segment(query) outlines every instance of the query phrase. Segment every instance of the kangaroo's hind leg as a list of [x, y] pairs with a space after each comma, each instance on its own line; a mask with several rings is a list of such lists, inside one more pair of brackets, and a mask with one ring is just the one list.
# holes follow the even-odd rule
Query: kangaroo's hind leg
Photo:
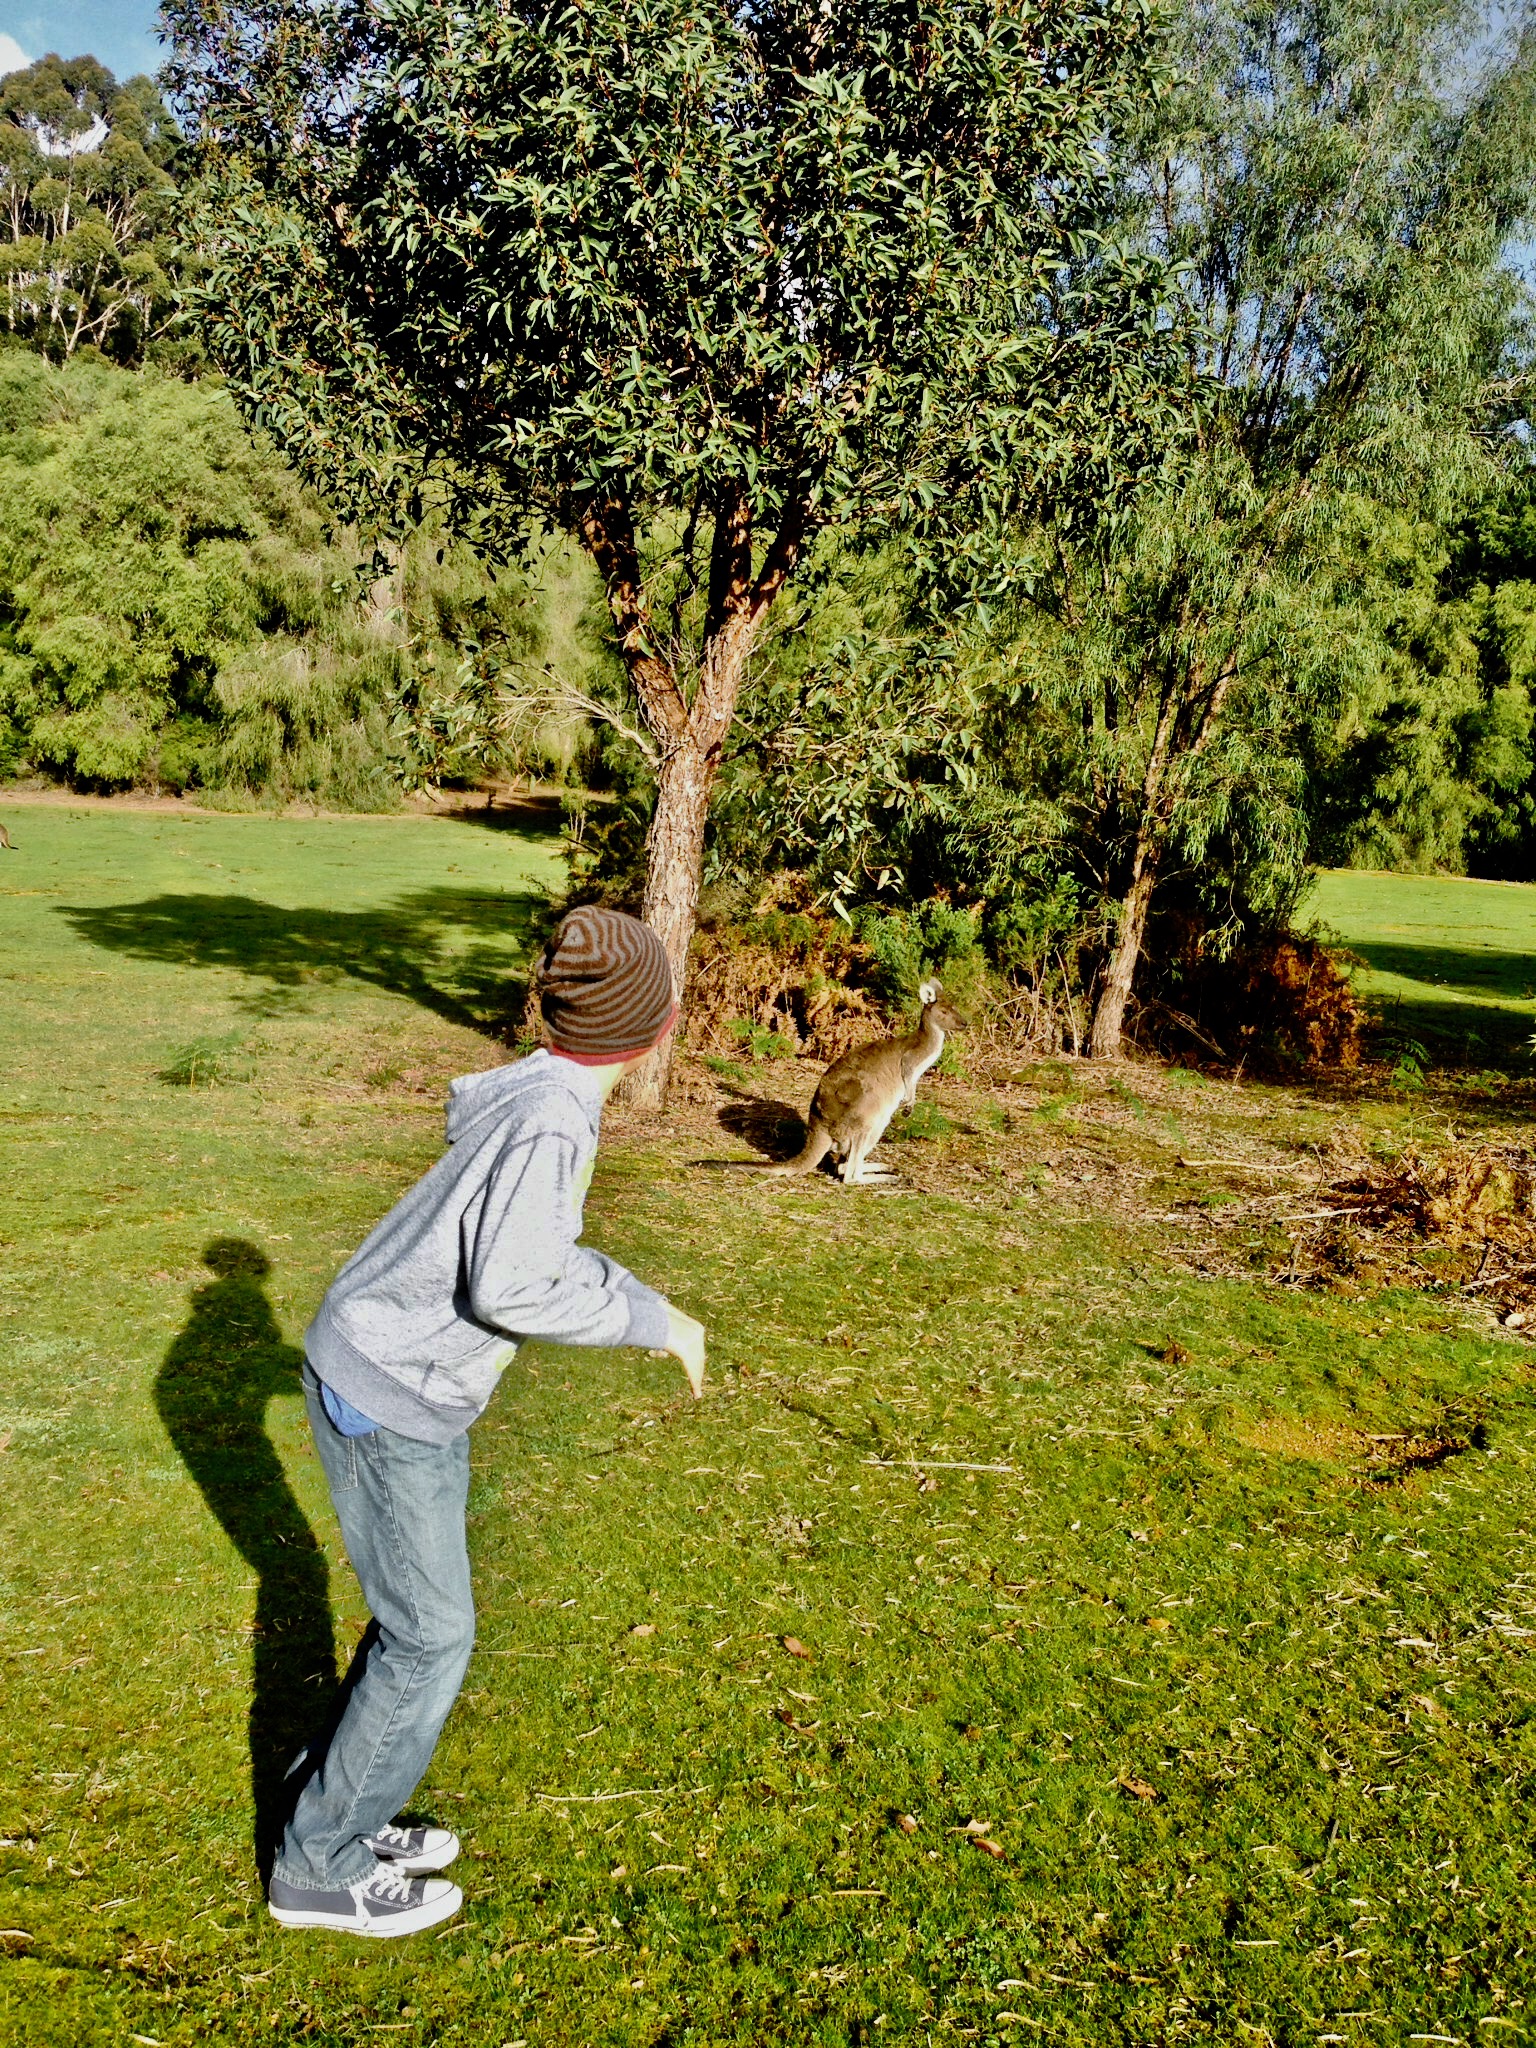
[[872, 1161], [869, 1156], [884, 1134], [887, 1125], [883, 1123], [860, 1134], [851, 1147], [844, 1172], [845, 1185], [867, 1185], [894, 1178], [894, 1169], [883, 1162]]

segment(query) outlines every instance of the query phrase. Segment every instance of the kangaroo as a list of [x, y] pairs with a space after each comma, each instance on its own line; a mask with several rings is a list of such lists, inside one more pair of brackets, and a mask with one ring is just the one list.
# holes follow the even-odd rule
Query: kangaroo
[[890, 1168], [865, 1164], [898, 1108], [913, 1108], [919, 1079], [941, 1056], [947, 1031], [966, 1028], [968, 1021], [944, 999], [938, 982], [928, 981], [918, 989], [923, 1011], [916, 1031], [850, 1050], [826, 1069], [810, 1106], [806, 1142], [796, 1157], [765, 1169], [767, 1175], [782, 1177], [813, 1171], [830, 1151], [839, 1163], [844, 1185], [859, 1185], [890, 1174]]
[[9, 851], [16, 850], [4, 825], [0, 823], [0, 849]]

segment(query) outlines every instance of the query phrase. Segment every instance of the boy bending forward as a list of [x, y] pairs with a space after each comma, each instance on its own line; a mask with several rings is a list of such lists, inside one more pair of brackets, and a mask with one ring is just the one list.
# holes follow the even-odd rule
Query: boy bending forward
[[460, 1888], [440, 1875], [460, 1848], [448, 1829], [400, 1826], [396, 1819], [423, 1777], [468, 1665], [475, 1630], [465, 1526], [469, 1427], [483, 1411], [518, 1342], [533, 1336], [572, 1344], [666, 1349], [681, 1361], [697, 1399], [704, 1378], [704, 1329], [613, 1261], [579, 1242], [603, 1104], [612, 1087], [672, 1030], [677, 1008], [668, 962], [653, 932], [624, 914], [588, 907], [569, 914], [544, 954], [541, 994], [548, 1047], [518, 1062], [452, 1083], [447, 1118], [448, 1151], [375, 1229], [334, 1281], [305, 1337], [307, 1411], [349, 1557], [374, 1618], [328, 1745], [300, 1760], [305, 1776], [268, 1883], [270, 1912], [286, 1926], [335, 1928], [375, 1938], [403, 1935], [448, 1919], [463, 1903]]

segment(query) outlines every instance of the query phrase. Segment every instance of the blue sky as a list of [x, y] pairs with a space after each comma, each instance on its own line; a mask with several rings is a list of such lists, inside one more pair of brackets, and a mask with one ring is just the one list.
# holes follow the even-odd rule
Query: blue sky
[[154, 72], [164, 60], [164, 53], [153, 32], [157, 0], [0, 0], [0, 51], [8, 37], [30, 62], [52, 51], [64, 57], [93, 54], [121, 79], [142, 72]]

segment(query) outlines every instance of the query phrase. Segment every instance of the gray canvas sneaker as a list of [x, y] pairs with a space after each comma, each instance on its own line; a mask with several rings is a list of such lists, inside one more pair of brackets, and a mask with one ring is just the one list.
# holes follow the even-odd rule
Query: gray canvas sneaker
[[274, 1874], [268, 1886], [269, 1911], [282, 1926], [328, 1928], [374, 1938], [396, 1938], [436, 1925], [456, 1913], [464, 1901], [460, 1888], [446, 1879], [408, 1876], [382, 1863], [371, 1873], [345, 1889], [323, 1891], [294, 1886]]
[[403, 1827], [390, 1822], [379, 1828], [375, 1834], [363, 1838], [364, 1843], [384, 1863], [401, 1875], [423, 1875], [443, 1870], [460, 1854], [460, 1843], [456, 1835], [447, 1829], [432, 1827]]

